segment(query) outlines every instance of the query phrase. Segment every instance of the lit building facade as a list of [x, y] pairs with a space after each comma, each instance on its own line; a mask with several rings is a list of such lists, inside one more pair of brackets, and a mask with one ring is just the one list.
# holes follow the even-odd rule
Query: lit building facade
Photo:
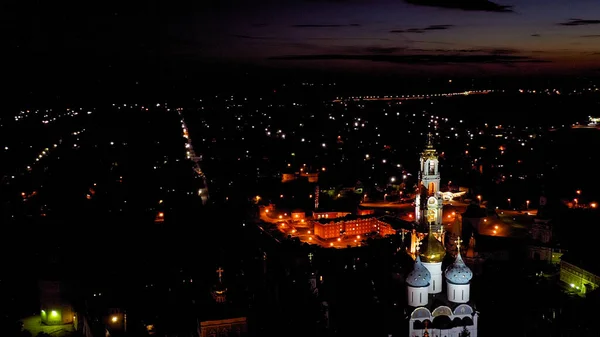
[[40, 299], [40, 309], [41, 322], [46, 325], [61, 325], [73, 323], [75, 317], [72, 305], [66, 298], [65, 293], [65, 286], [62, 282], [56, 281], [39, 281]]
[[322, 223], [318, 221], [313, 221], [314, 233], [317, 236], [323, 239], [327, 239], [338, 238], [344, 235], [354, 236], [357, 235], [362, 235], [375, 232], [383, 236], [394, 234], [396, 234], [396, 230], [391, 227], [392, 226], [375, 218], [359, 218], [359, 219], [336, 221], [332, 221], [328, 223]]
[[291, 214], [292, 219], [297, 221], [300, 220], [304, 220], [306, 217], [306, 213], [303, 211], [293, 211]]
[[423, 222], [434, 225], [434, 231], [440, 231], [443, 218], [443, 199], [440, 187], [439, 159], [437, 152], [433, 147], [431, 134], [429, 134], [428, 143], [420, 158], [420, 169], [419, 169], [417, 190], [415, 202], [415, 217], [417, 222]]
[[590, 271], [582, 266], [578, 266], [574, 261], [569, 263], [569, 258], [566, 254], [561, 260], [560, 265], [560, 280], [572, 288], [584, 294], [587, 292], [597, 288], [600, 284], [600, 273]]
[[352, 214], [349, 212], [313, 212], [313, 219], [335, 219], [342, 218], [346, 216]]

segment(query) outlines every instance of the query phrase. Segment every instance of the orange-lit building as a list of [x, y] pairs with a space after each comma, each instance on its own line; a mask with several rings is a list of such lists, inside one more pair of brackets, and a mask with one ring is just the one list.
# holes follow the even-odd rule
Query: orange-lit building
[[293, 211], [291, 214], [292, 219], [295, 220], [304, 220], [306, 217], [306, 213], [303, 211]]
[[376, 212], [375, 211], [374, 209], [358, 209], [356, 214], [359, 216], [372, 215]]
[[281, 175], [282, 179], [282, 183], [290, 182], [301, 178], [305, 178], [307, 179], [309, 183], [318, 183], [319, 172], [311, 172], [299, 171], [301, 172], [289, 173], [284, 173]]
[[352, 214], [349, 212], [338, 212], [332, 211], [334, 212], [313, 212], [313, 219], [332, 219], [342, 218], [346, 216]]
[[315, 235], [323, 239], [337, 238], [344, 235], [354, 236], [357, 235], [362, 235], [375, 232], [383, 236], [397, 233], [390, 225], [375, 218], [358, 218], [358, 219], [334, 221], [328, 223], [324, 223], [319, 221], [313, 221], [314, 231]]

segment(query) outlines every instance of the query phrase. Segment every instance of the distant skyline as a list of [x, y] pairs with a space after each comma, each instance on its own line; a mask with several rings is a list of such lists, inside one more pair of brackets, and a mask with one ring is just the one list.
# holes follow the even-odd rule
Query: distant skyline
[[82, 3], [66, 5], [62, 3], [27, 5], [16, 2], [0, 15], [5, 24], [5, 47], [12, 61], [5, 66], [9, 72], [31, 74], [53, 70], [68, 76], [88, 72], [101, 74], [114, 66], [125, 63], [136, 65], [137, 71], [147, 73], [154, 70], [186, 72], [183, 65], [199, 69], [225, 69], [229, 66], [254, 66], [281, 69], [331, 71], [352, 74], [393, 74], [445, 76], [546, 75], [600, 75], [600, 7], [596, 0], [500, 0], [493, 2], [482, 0], [461, 1], [441, 0], [229, 0], [186, 3], [182, 5], [153, 0], [137, 6], [129, 4], [111, 6], [104, 3], [95, 8]]

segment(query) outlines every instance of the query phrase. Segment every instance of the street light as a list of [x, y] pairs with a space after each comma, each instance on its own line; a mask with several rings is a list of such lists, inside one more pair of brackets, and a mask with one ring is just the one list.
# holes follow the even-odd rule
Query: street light
[[482, 196], [480, 195], [478, 195], [477, 198], [479, 201], [480, 204], [481, 202]]
[[526, 202], [527, 210], [529, 207], [530, 201], [528, 200], [526, 200]]
[[511, 208], [511, 199], [509, 198], [507, 199], [508, 203], [509, 209]]
[[385, 194], [384, 195], [384, 202], [385, 202], [388, 195], [387, 193]]

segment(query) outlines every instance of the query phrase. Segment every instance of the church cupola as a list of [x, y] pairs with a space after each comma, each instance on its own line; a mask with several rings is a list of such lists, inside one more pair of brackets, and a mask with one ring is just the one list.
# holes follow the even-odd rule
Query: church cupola
[[442, 292], [442, 262], [446, 254], [446, 250], [440, 241], [434, 235], [432, 226], [430, 226], [429, 233], [424, 241], [419, 253], [423, 265], [428, 269], [431, 275], [431, 282], [428, 289], [430, 294], [436, 294]]
[[223, 283], [222, 280], [222, 275], [224, 270], [220, 267], [216, 271], [218, 275], [218, 281], [213, 287], [211, 293], [214, 300], [218, 303], [225, 303], [226, 301], [227, 289]]
[[[406, 279], [407, 287], [407, 297], [409, 306], [416, 307], [424, 306], [428, 304], [428, 289], [431, 279], [431, 275], [428, 269], [422, 263], [418, 254], [417, 254], [413, 270], [408, 275]], [[417, 242], [417, 251], [419, 246]]]
[[469, 267], [465, 264], [461, 256], [460, 249], [462, 241], [459, 237], [456, 241], [458, 251], [454, 263], [447, 267], [445, 273], [447, 288], [447, 292], [448, 300], [455, 303], [467, 303], [470, 298], [470, 282], [473, 276], [473, 274]]

